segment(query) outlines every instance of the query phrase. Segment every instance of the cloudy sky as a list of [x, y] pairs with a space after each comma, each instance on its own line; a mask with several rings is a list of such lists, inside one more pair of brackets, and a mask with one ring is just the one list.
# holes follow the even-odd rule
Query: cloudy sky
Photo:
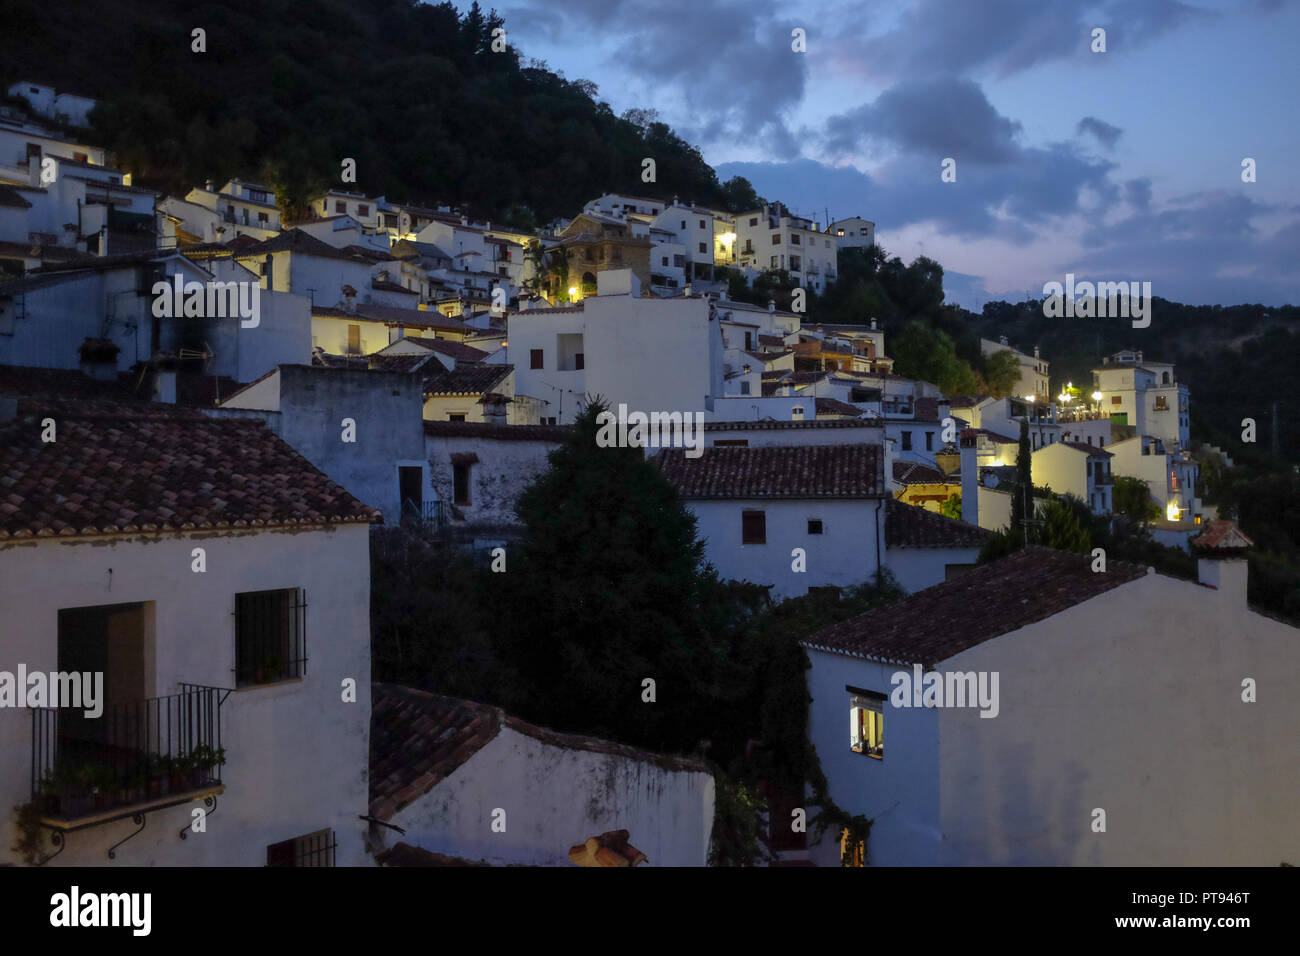
[[[526, 57], [541, 58], [571, 79], [590, 78], [617, 113], [631, 107], [651, 108], [700, 149], [722, 178], [744, 174], [763, 195], [819, 220], [857, 215], [876, 221], [880, 245], [907, 261], [923, 253], [943, 263], [949, 300], [977, 309], [989, 298], [1021, 299], [1071, 272], [1081, 279], [1151, 281], [1153, 294], [1191, 303], [1300, 303], [1300, 0], [876, 0], [861, 3], [813, 0], [501, 0], [509, 40]], [[941, 162], [956, 159], [956, 182], [940, 182]], [[1242, 160], [1255, 159], [1257, 182], [1242, 182]], [[806, 53], [791, 51], [794, 29], [806, 31]], [[1095, 28], [1105, 29], [1105, 53], [1091, 51]]]

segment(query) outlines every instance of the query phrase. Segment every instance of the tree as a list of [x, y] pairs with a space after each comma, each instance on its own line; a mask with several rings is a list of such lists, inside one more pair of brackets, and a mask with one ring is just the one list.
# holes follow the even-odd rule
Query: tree
[[1020, 362], [1015, 353], [1008, 349], [1002, 349], [985, 358], [983, 376], [993, 398], [1001, 398], [1013, 393], [1020, 377]]
[[1033, 495], [1030, 440], [1027, 419], [1021, 419], [1019, 445], [1016, 463], [1016, 473], [1011, 490], [1012, 496], [1009, 531], [1024, 543], [1033, 539], [1028, 530], [1028, 520], [1031, 514]]
[[1051, 499], [1041, 506], [1038, 511], [1039, 528], [1036, 537], [1038, 543], [1046, 547], [1081, 553], [1088, 553], [1092, 547], [1092, 541], [1088, 528], [1081, 523], [1075, 510], [1068, 504], [1058, 499]]
[[756, 192], [750, 181], [743, 177], [735, 176], [722, 184], [723, 205], [726, 210], [733, 213], [747, 212], [761, 207], [765, 202]]
[[[669, 751], [690, 751], [708, 732], [710, 687], [716, 661], [697, 606], [703, 582], [703, 544], [695, 535], [695, 521], [658, 469], [638, 449], [597, 446], [598, 416], [607, 406], [594, 399], [579, 417], [569, 440], [550, 454], [550, 467], [521, 494], [516, 509], [526, 528], [518, 558], [512, 552], [501, 605], [509, 608], [509, 657], [530, 680], [516, 711], [562, 729], [590, 733]], [[646, 678], [654, 681], [655, 703], [643, 701]]]
[[1139, 477], [1116, 475], [1114, 479], [1112, 494], [1112, 509], [1115, 514], [1122, 517], [1140, 534], [1146, 530], [1150, 522], [1159, 517], [1159, 510], [1152, 499], [1146, 482]]
[[952, 493], [946, 501], [941, 504], [940, 513], [949, 518], [961, 520], [962, 516], [962, 504], [960, 495]]

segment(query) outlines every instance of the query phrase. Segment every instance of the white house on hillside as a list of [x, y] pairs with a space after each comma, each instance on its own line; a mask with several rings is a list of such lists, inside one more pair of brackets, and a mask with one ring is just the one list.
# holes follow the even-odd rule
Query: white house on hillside
[[1272, 866], [1300, 859], [1300, 820], [1294, 809], [1300, 786], [1300, 630], [1249, 609], [1241, 534], [1226, 521], [1203, 536], [1197, 583], [1114, 561], [1097, 573], [1091, 557], [1031, 547], [808, 637], [811, 740], [821, 759], [832, 799], [847, 812], [874, 820], [865, 849], [842, 846], [842, 834], [830, 834], [811, 854], [822, 865], [838, 865], [843, 849], [873, 865]]
[[[302, 866], [359, 865], [365, 860], [363, 823], [370, 710], [369, 525], [375, 515], [256, 421], [219, 421], [151, 404], [0, 398], [0, 485], [6, 488], [6, 510], [0, 514], [0, 613], [5, 618], [4, 669], [100, 675], [98, 714], [68, 699], [0, 709], [0, 862], [20, 862], [14, 805], [32, 804], [37, 824], [27, 834], [33, 861], [51, 866], [157, 865]], [[41, 441], [45, 418], [55, 421], [57, 441]]]

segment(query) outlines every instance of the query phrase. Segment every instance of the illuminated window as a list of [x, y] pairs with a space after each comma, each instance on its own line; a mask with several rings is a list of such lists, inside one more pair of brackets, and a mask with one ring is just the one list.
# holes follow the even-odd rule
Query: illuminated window
[[849, 830], [845, 827], [842, 831], [841, 844], [841, 862], [843, 867], [865, 867], [865, 841], [851, 839]]
[[850, 743], [852, 751], [874, 757], [883, 760], [883, 710], [884, 696], [867, 691], [850, 689]]

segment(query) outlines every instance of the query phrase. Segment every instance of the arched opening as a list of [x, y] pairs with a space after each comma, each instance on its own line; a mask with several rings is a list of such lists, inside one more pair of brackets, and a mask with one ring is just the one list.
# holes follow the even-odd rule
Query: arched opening
[[581, 284], [581, 289], [583, 296], [595, 295], [597, 291], [597, 278], [593, 273], [588, 271], [583, 273]]

